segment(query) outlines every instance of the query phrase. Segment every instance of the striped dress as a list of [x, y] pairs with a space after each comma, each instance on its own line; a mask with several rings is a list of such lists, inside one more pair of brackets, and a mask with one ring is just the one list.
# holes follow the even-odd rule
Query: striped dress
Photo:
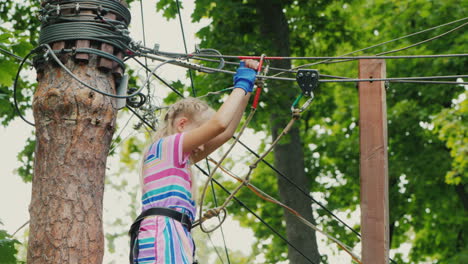
[[[143, 211], [153, 207], [166, 207], [174, 209], [189, 215], [191, 221], [193, 221], [195, 216], [195, 203], [192, 199], [191, 190], [191, 178], [188, 161], [188, 155], [182, 153], [183, 134], [177, 134], [160, 139], [153, 143], [150, 147], [144, 158], [143, 171], [143, 190], [142, 199]], [[168, 217], [162, 216], [152, 216], [144, 219], [141, 224], [138, 236], [139, 251], [137, 263], [142, 264], [192, 264], [193, 262], [195, 247], [190, 232], [178, 221]]]

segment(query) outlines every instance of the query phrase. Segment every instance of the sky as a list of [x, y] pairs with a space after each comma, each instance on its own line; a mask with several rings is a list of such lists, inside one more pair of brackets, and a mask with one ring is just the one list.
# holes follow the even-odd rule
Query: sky
[[[27, 138], [33, 134], [33, 128], [17, 118], [7, 127], [0, 127], [0, 144], [1, 148], [0, 157], [1, 162], [0, 171], [1, 178], [0, 191], [0, 200], [3, 226], [10, 234], [14, 232], [29, 219], [28, 207], [31, 197], [31, 184], [23, 182], [13, 171], [20, 166], [15, 155], [23, 149]], [[158, 43], [162, 51], [184, 52], [184, 48], [180, 26], [178, 19], [168, 21], [155, 11], [155, 1], [143, 1], [143, 17], [145, 22], [147, 47], [152, 47]], [[253, 234], [249, 229], [240, 228], [238, 223], [229, 218], [223, 226], [229, 250], [238, 250], [248, 255], [251, 251], [252, 238]], [[104, 227], [106, 231], [107, 223], [118, 217], [122, 210], [121, 206], [128, 205], [129, 197], [121, 193], [106, 189], [104, 200]], [[191, 23], [190, 16], [195, 4], [191, 1], [183, 1], [184, 7], [182, 15], [188, 50], [192, 52], [197, 41], [194, 36], [196, 31], [210, 22], [206, 20], [201, 23]], [[127, 262], [128, 241], [124, 238], [116, 241], [116, 253], [110, 254], [106, 251], [103, 263], [123, 263]], [[140, 7], [138, 1], [131, 6], [133, 20], [130, 29], [132, 38], [136, 40], [143, 40]], [[185, 77], [185, 69], [169, 66], [164, 66], [157, 72], [166, 80], [175, 80], [179, 79], [188, 85], [188, 81]], [[118, 166], [119, 160], [118, 156], [110, 158], [108, 162], [109, 174], [115, 173]], [[257, 138], [266, 135], [254, 135], [249, 132], [246, 136], [246, 143], [255, 148], [258, 142]], [[324, 237], [318, 234], [320, 253], [329, 253], [334, 246], [327, 246], [323, 241]], [[329, 256], [331, 263], [349, 263], [349, 257], [345, 255]], [[125, 175], [131, 186], [139, 183], [137, 175]], [[213, 233], [213, 240], [216, 245], [222, 246], [220, 231]], [[122, 138], [134, 133], [131, 125], [122, 131], [117, 131], [122, 133]], [[15, 237], [22, 242], [24, 228]], [[162, 97], [169, 92], [162, 89], [158, 96]], [[26, 114], [27, 120], [33, 120], [31, 112]], [[127, 118], [121, 115], [118, 122], [124, 122]], [[242, 151], [238, 149], [234, 151], [237, 155], [242, 155]], [[130, 66], [138, 70], [134, 63]], [[345, 215], [338, 214], [341, 218]], [[355, 252], [360, 252], [358, 247]], [[142, 70], [139, 74], [145, 74]], [[355, 218], [360, 218], [358, 214]]]

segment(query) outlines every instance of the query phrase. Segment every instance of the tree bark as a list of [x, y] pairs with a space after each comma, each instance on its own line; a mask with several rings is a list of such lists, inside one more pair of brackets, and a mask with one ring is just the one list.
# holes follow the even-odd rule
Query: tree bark
[[[102, 263], [104, 248], [102, 217], [104, 182], [108, 151], [115, 128], [116, 115], [115, 100], [92, 91], [81, 85], [59, 67], [49, 64], [44, 65], [38, 76], [38, 87], [34, 96], [33, 107], [36, 129], [36, 143], [34, 173], [32, 187], [32, 198], [30, 206], [30, 228], [27, 264], [45, 263], [71, 263], [95, 264]], [[115, 83], [112, 74], [99, 71], [96, 66], [97, 57], [92, 55], [88, 65], [80, 65], [68, 59], [66, 66], [86, 83], [108, 93], [115, 93]]]
[[[289, 29], [288, 23], [283, 11], [283, 6], [281, 1], [258, 0], [257, 3], [257, 11], [259, 15], [262, 38], [269, 41], [273, 55], [290, 56]], [[311, 183], [305, 172], [304, 156], [302, 143], [298, 127], [299, 120], [288, 134], [280, 142], [274, 149], [275, 166], [288, 177], [297, 184], [307, 190], [311, 188]], [[315, 231], [306, 226], [290, 213], [284, 210], [286, 225], [287, 238], [295, 247], [316, 264], [320, 262], [320, 255], [317, 244]], [[269, 101], [269, 106], [277, 111], [271, 111], [270, 119], [272, 124], [271, 129], [272, 137], [275, 138], [279, 135], [290, 119], [290, 107], [299, 90], [292, 85], [279, 82], [269, 82], [275, 90], [281, 90], [283, 96], [274, 102]], [[303, 216], [312, 223], [315, 223], [312, 213], [311, 202], [306, 198], [298, 194], [298, 190], [280, 176], [278, 176], [279, 193], [282, 202], [290, 206], [296, 210]], [[291, 264], [309, 263], [311, 262], [290, 246], [288, 246], [288, 257]], [[288, 69], [292, 67], [289, 60], [276, 60], [271, 62], [272, 67], [284, 68]], [[279, 114], [277, 109], [285, 109]]]

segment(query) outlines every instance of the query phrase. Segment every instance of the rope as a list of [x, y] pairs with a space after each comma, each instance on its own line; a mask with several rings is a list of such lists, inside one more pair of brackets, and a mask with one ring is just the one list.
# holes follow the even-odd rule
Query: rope
[[421, 41], [405, 47], [389, 51], [376, 54], [378, 56], [386, 54], [393, 53], [404, 50], [420, 45], [431, 41], [444, 36], [457, 30], [467, 25], [468, 25], [468, 22], [443, 33], [431, 38]]
[[21, 62], [23, 59], [23, 58], [11, 52], [0, 47], [0, 52], [1, 52], [12, 57]]
[[[269, 229], [282, 240], [295, 250], [301, 255], [308, 261], [313, 264], [317, 264], [309, 258], [301, 251], [289, 241], [274, 228], [254, 212], [239, 199], [238, 198], [234, 196], [233, 199], [243, 207]], [[229, 195], [232, 193], [228, 190], [214, 178], [212, 178], [212, 181], [216, 184], [224, 191]], [[209, 176], [209, 174], [199, 166], [196, 163], [195, 165], [205, 176]]]
[[18, 70], [16, 74], [14, 83], [13, 88], [13, 94], [14, 106], [17, 113], [22, 120], [26, 123], [31, 126], [35, 126], [35, 124], [34, 123], [27, 120], [20, 111], [17, 99], [17, 88], [20, 75], [21, 72], [24, 64], [25, 64], [27, 60], [30, 56], [38, 51], [37, 47], [36, 49], [31, 50], [22, 60], [19, 66]]
[[[185, 35], [182, 18], [180, 9], [180, 5], [179, 0], [176, 0], [177, 9], [179, 20], [180, 27], [183, 40], [184, 48], [185, 52], [188, 53], [187, 45]], [[189, 68], [189, 77], [191, 81], [192, 94], [195, 98], [196, 96], [196, 91], [194, 87], [194, 82], [192, 74], [192, 72]]]
[[[200, 200], [199, 211], [200, 219], [193, 225], [195, 226], [199, 224], [202, 231], [206, 233], [211, 232], [221, 226], [224, 221], [223, 219], [218, 225], [211, 229], [207, 230], [203, 225], [203, 221], [212, 217], [215, 215], [219, 215], [220, 211], [225, 211], [226, 206], [222, 206], [220, 210], [214, 209], [210, 210], [203, 214], [203, 206], [208, 184], [210, 182], [219, 166], [217, 164], [210, 173], [207, 180], [204, 185], [202, 193]], [[221, 158], [220, 163], [221, 164], [232, 150], [237, 143], [255, 114], [257, 109], [256, 107], [252, 107], [252, 109], [249, 115], [240, 130], [239, 134], [235, 140]], [[264, 56], [262, 54], [262, 58], [259, 64], [259, 69], [258, 67], [257, 73], [261, 72], [263, 60]], [[257, 90], [262, 88], [263, 85], [260, 81], [257, 86]]]
[[[409, 55], [377, 56], [373, 55], [361, 56], [315, 56], [293, 57], [282, 57], [278, 56], [270, 57], [265, 57], [266, 60], [320, 60], [327, 59], [332, 60], [347, 59], [351, 60], [366, 59], [404, 59], [427, 58], [435, 58], [458, 57], [464, 57], [468, 56], [468, 54], [462, 53], [464, 54], [446, 54], [424, 55]], [[153, 52], [155, 55], [173, 57], [175, 56], [185, 58], [187, 57], [192, 58], [206, 57], [211, 58], [236, 59], [252, 59], [256, 60], [260, 59], [260, 56], [253, 56], [231, 55], [224, 55], [206, 54], [192, 53], [188, 54], [184, 53], [176, 53], [157, 51], [158, 52]], [[148, 53], [142, 53], [141, 56], [148, 56]]]
[[[400, 37], [387, 41], [376, 44], [362, 49], [356, 50], [342, 55], [340, 56], [345, 56], [349, 55], [363, 51], [377, 47], [393, 42], [399, 40], [410, 37], [433, 30], [446, 26], [463, 21], [468, 20], [468, 16], [464, 18], [460, 19], [443, 24], [433, 27], [426, 29], [413, 33]], [[327, 63], [332, 60], [328, 59], [326, 60], [309, 64], [305, 64], [294, 68], [292, 69], [297, 69], [311, 66], [323, 63]]]
[[[315, 225], [310, 222], [306, 219], [300, 214], [296, 211], [290, 207], [280, 202], [257, 187], [252, 184], [247, 180], [237, 176], [223, 167], [220, 167], [222, 171], [238, 181], [242, 183], [241, 186], [246, 186], [259, 197], [264, 200], [278, 205], [284, 208], [290, 212], [294, 216], [307, 226], [324, 235], [328, 238], [334, 242], [341, 248], [347, 252], [355, 261], [362, 264], [358, 256], [352, 252], [351, 246], [348, 246], [336, 238], [332, 236], [326, 232], [320, 229]], [[209, 160], [215, 164], [219, 163], [211, 159]]]
[[[140, 11], [141, 15], [142, 31], [143, 43], [146, 47], [146, 37], [145, 26], [144, 15], [143, 8], [143, 4], [142, 0], [140, 0]], [[148, 89], [148, 95], [150, 95], [150, 85], [149, 82], [147, 87]], [[147, 69], [148, 67], [148, 65], [147, 58], [145, 58], [145, 65]], [[146, 70], [146, 77], [148, 78], [149, 73]]]
[[[390, 81], [419, 80], [429, 79], [446, 78], [459, 78], [467, 75], [453, 75], [451, 76], [434, 76], [412, 77], [397, 77], [393, 78], [371, 79], [354, 79], [342, 77], [344, 79], [319, 79], [318, 82], [350, 82], [373, 81]], [[439, 57], [452, 57], [456, 55], [463, 57], [468, 56], [468, 54], [441, 54], [439, 55], [419, 55], [397, 56], [367, 56], [345, 57], [321, 57], [324, 58], [342, 58], [365, 59], [384, 59], [388, 57], [393, 57], [391, 58], [400, 57], [408, 57], [413, 58], [420, 57], [427, 58], [436, 56]], [[177, 59], [173, 59], [174, 62], [171, 62], [171, 64], [188, 68], [204, 71], [208, 71], [219, 72], [234, 75], [236, 72], [226, 70], [207, 67], [197, 64], [191, 63]], [[273, 80], [292, 81], [296, 82], [295, 78], [278, 77], [275, 75], [271, 76], [261, 75], [257, 75], [257, 79], [258, 78]], [[162, 61], [165, 59], [163, 58], [145, 54], [141, 55], [144, 57], [146, 56], [151, 59]], [[224, 58], [226, 56], [214, 55], [212, 56], [220, 56], [220, 58]], [[449, 84], [461, 84], [459, 83], [446, 83]], [[264, 57], [267, 59], [272, 57]], [[426, 82], [429, 83], [434, 83], [432, 82]]]

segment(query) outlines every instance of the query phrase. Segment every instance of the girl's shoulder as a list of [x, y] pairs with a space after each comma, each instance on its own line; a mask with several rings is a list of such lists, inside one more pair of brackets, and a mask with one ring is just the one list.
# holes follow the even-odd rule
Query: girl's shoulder
[[170, 135], [156, 140], [150, 145], [146, 156], [162, 157], [163, 156], [178, 156], [176, 157], [182, 156], [182, 151], [183, 135], [181, 132], [176, 134]]

